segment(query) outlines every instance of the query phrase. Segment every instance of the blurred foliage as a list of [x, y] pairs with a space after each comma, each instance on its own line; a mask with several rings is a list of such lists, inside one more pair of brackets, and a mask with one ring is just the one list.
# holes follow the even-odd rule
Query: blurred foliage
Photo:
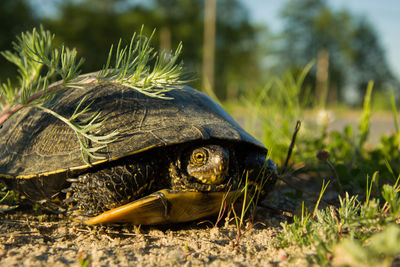
[[[251, 115], [245, 117], [245, 129], [258, 138], [268, 147], [271, 159], [272, 157], [281, 167], [285, 160], [288, 149], [297, 120], [304, 120], [304, 110], [311, 105], [310, 101], [312, 97], [306, 92], [310, 89], [304, 89], [304, 81], [310, 69], [313, 65], [311, 61], [300, 73], [294, 74], [288, 71], [281, 77], [271, 77], [270, 81], [261, 89], [240, 97], [240, 103], [233, 106], [240, 106], [244, 105]], [[300, 139], [302, 135], [314, 136], [316, 134], [308, 135], [308, 128], [303, 127], [300, 133]], [[284, 112], [281, 111], [284, 107]]]
[[[368, 137], [370, 129], [370, 124], [371, 108], [372, 82], [370, 82], [364, 100], [364, 104], [363, 113], [359, 121], [358, 128], [356, 134], [351, 125], [346, 125], [344, 132], [334, 131], [330, 133], [325, 132], [317, 143], [322, 143], [322, 147], [330, 152], [338, 174], [346, 190], [354, 194], [363, 194], [365, 191], [365, 176], [378, 172], [375, 182], [378, 188], [387, 183], [393, 184], [396, 180], [400, 172], [400, 134], [399, 130], [389, 136], [383, 135], [375, 148], [366, 148], [365, 143]], [[396, 106], [394, 104], [393, 109], [393, 118], [395, 126], [398, 123]], [[391, 98], [394, 102], [394, 96], [392, 93]]]
[[[366, 143], [370, 133], [370, 121], [373, 110], [371, 106], [374, 82], [368, 83], [364, 100], [362, 114], [357, 125], [346, 125], [343, 131], [328, 131], [330, 121], [329, 112], [317, 108], [316, 104], [312, 102], [313, 97], [310, 87], [305, 82], [313, 64], [310, 63], [298, 73], [287, 72], [281, 77], [275, 77], [260, 90], [255, 90], [253, 94], [249, 94], [241, 98], [239, 103], [228, 103], [227, 109], [235, 112], [235, 106], [245, 107], [248, 112], [245, 117], [237, 117], [244, 120], [245, 129], [261, 140], [269, 150], [270, 156], [281, 168], [285, 160], [297, 119], [302, 121], [302, 127], [298, 136], [291, 163], [293, 165], [305, 165], [302, 171], [309, 175], [316, 171], [324, 177], [332, 177], [331, 170], [325, 165], [318, 162], [316, 156], [319, 151], [325, 149], [329, 154], [329, 160], [334, 166], [345, 191], [355, 194], [364, 195], [366, 186], [365, 178], [377, 172], [374, 182], [378, 191], [385, 184], [389, 183], [393, 184], [400, 172], [400, 131], [398, 125], [397, 108], [395, 104], [393, 92], [387, 102], [392, 102], [393, 120], [396, 127], [396, 132], [388, 136], [382, 135], [380, 141], [374, 148], [369, 147]], [[306, 113], [311, 106], [311, 114]]]
[[367, 267], [380, 266], [398, 266], [400, 249], [400, 227], [396, 224], [391, 224], [386, 227], [380, 232], [373, 235], [365, 242], [361, 242], [350, 238], [345, 239], [335, 246], [333, 251], [337, 255], [332, 262], [336, 266], [363, 266]]
[[[371, 79], [375, 81], [376, 92], [390, 82], [397, 90], [398, 84], [393, 77], [385, 59], [384, 52], [374, 28], [365, 17], [356, 16], [345, 10], [334, 10], [323, 0], [289, 0], [282, 11], [284, 29], [282, 33], [271, 33], [266, 26], [255, 25], [251, 23], [244, 1], [238, 0], [217, 0], [216, 40], [215, 93], [221, 99], [232, 99], [260, 88], [260, 84], [264, 84], [274, 75], [281, 75], [286, 72], [300, 72], [303, 66], [317, 57], [318, 52], [324, 49], [329, 53], [329, 72], [330, 94], [337, 91], [340, 101], [344, 98], [346, 89], [357, 88], [362, 95], [367, 83]], [[148, 1], [112, 0], [56, 0], [45, 2], [30, 0], [2, 0], [0, 4], [0, 51], [9, 50], [14, 36], [25, 30], [29, 30], [41, 23], [48, 29], [57, 34], [57, 43], [63, 43], [67, 46], [76, 48], [87, 61], [82, 72], [94, 71], [103, 67], [109, 49], [112, 43], [117, 43], [119, 39], [129, 40], [134, 32], [145, 26], [144, 35], [149, 36], [153, 28], [157, 29], [153, 46], [168, 50], [183, 42], [183, 59], [188, 70], [200, 73], [202, 69], [204, 8], [204, 0], [152, 0]], [[0, 58], [0, 80], [11, 76], [16, 70]], [[304, 82], [307, 88], [314, 89], [316, 66]], [[198, 89], [201, 85], [201, 80], [196, 80], [192, 85]]]
[[[399, 259], [399, 239], [400, 229], [398, 225], [400, 213], [400, 135], [397, 112], [392, 90], [389, 99], [392, 104], [393, 118], [396, 131], [388, 136], [382, 136], [379, 144], [374, 148], [368, 148], [365, 144], [370, 131], [370, 119], [373, 111], [371, 107], [371, 98], [373, 91], [373, 82], [368, 82], [363, 105], [363, 112], [359, 120], [357, 132], [348, 124], [343, 131], [327, 132], [328, 120], [322, 120], [320, 124], [305, 122], [302, 130], [304, 134], [298, 139], [293, 160], [296, 163], [302, 162], [306, 165], [301, 171], [314, 182], [319, 183], [321, 179], [337, 174], [340, 181], [346, 193], [338, 195], [338, 205], [330, 205], [324, 209], [318, 208], [319, 198], [312, 214], [302, 205], [301, 213], [293, 215], [293, 223], [281, 222], [282, 230], [278, 235], [275, 245], [282, 248], [293, 247], [309, 247], [314, 253], [294, 255], [292, 261], [305, 257], [310, 265], [333, 266], [395, 266]], [[265, 107], [263, 112], [269, 114], [267, 122], [274, 121], [284, 125], [295, 122], [295, 116], [284, 116], [274, 113], [268, 113], [269, 105], [273, 103], [272, 99], [264, 98]], [[333, 163], [335, 174], [326, 166], [319, 165], [313, 155], [325, 148], [325, 156]], [[282, 138], [271, 137], [264, 140], [269, 144], [273, 143], [272, 147], [280, 147], [286, 152], [290, 144]], [[304, 112], [303, 106], [292, 102], [286, 105], [288, 113], [298, 112], [297, 116], [301, 117]], [[301, 82], [290, 85], [291, 92], [300, 92]], [[304, 76], [295, 76], [292, 81], [302, 81]], [[322, 179], [322, 188], [320, 196], [324, 193], [326, 183]], [[277, 131], [277, 136], [282, 135], [282, 129], [273, 128]], [[305, 202], [311, 199], [305, 193]], [[288, 80], [286, 75], [280, 82]], [[308, 188], [304, 191], [311, 192], [312, 189]], [[307, 67], [301, 72], [306, 73]], [[258, 106], [259, 102], [252, 104]], [[281, 119], [289, 121], [279, 121]], [[331, 199], [332, 195], [326, 199]]]
[[[0, 51], [10, 50], [12, 47], [12, 42], [15, 41], [15, 36], [20, 35], [20, 33], [28, 29], [32, 29], [33, 26], [37, 24], [38, 20], [33, 14], [31, 7], [27, 4], [25, 0], [0, 0]], [[16, 67], [7, 61], [4, 57], [0, 57], [0, 80], [4, 81], [6, 77], [16, 77]]]
[[[390, 203], [399, 199], [399, 189], [396, 184], [392, 186], [386, 185], [386, 190], [393, 193], [385, 199], [384, 205], [380, 204], [380, 199], [372, 198], [364, 202], [360, 202], [356, 196], [350, 196], [347, 194], [343, 198], [339, 196], [339, 207], [330, 206], [325, 209], [317, 209], [314, 215], [310, 213], [303, 207], [300, 215], [295, 215], [291, 224], [285, 222], [281, 224], [282, 230], [278, 235], [274, 246], [286, 248], [291, 246], [296, 247], [312, 247], [315, 252], [306, 256], [310, 265], [327, 266], [391, 266], [398, 257], [400, 250], [400, 227], [394, 223], [399, 217], [399, 213], [387, 212], [387, 206], [391, 207]], [[384, 195], [385, 191], [381, 193]]]
[[[283, 34], [284, 44], [282, 50], [284, 65], [293, 68], [300, 68], [316, 57], [320, 51], [324, 50], [329, 53], [329, 76], [330, 90], [338, 90], [339, 100], [343, 100], [345, 96], [344, 90], [355, 89], [361, 96], [369, 80], [374, 80], [377, 90], [384, 89], [389, 83], [399, 85], [393, 75], [386, 60], [382, 45], [375, 30], [366, 17], [353, 15], [348, 10], [334, 10], [328, 5], [326, 0], [290, 0], [282, 10], [281, 15], [284, 21], [284, 29]], [[309, 83], [313, 83], [316, 70], [312, 70]]]
[[[149, 35], [153, 29], [157, 28], [157, 34], [154, 39], [162, 47], [166, 48], [175, 47], [182, 41], [184, 45], [182, 57], [187, 68], [200, 73], [202, 60], [204, 0], [154, 0], [142, 5], [130, 4], [131, 1], [84, 0], [86, 1], [65, 1], [59, 6], [60, 16], [45, 19], [44, 23], [47, 28], [56, 33], [60, 41], [76, 48], [86, 60], [84, 72], [94, 71], [102, 67], [107, 55], [104, 51], [107, 51], [112, 43], [116, 43], [120, 39], [129, 40], [134, 31], [145, 25], [145, 35]], [[257, 56], [255, 52], [257, 29], [250, 24], [246, 10], [239, 1], [223, 0], [217, 2], [216, 70], [215, 68], [217, 97], [226, 98], [226, 88], [234, 86], [246, 88], [255, 87], [250, 84], [257, 80], [260, 73]], [[251, 75], [255, 79], [242, 79]], [[197, 81], [196, 87], [200, 87], [200, 81]]]

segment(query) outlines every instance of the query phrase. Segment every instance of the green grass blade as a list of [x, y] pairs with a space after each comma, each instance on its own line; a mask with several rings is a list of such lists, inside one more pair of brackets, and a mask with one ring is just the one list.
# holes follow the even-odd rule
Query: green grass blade
[[394, 123], [396, 131], [396, 134], [399, 135], [400, 133], [400, 128], [398, 119], [396, 103], [394, 94], [393, 89], [394, 88], [390, 87], [390, 99], [392, 108]]
[[363, 110], [362, 116], [358, 126], [359, 127], [358, 144], [358, 149], [361, 150], [368, 137], [369, 133], [370, 126], [371, 106], [371, 97], [373, 86], [374, 85], [373, 81], [369, 81], [364, 99]]

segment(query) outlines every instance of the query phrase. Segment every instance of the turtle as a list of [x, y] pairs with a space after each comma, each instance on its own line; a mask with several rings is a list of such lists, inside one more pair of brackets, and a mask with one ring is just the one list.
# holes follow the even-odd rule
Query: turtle
[[237, 192], [243, 184], [244, 176], [253, 186], [262, 183], [261, 195], [265, 198], [277, 180], [277, 166], [268, 156], [268, 149], [247, 132], [218, 104], [205, 94], [187, 85], [171, 87], [162, 98], [148, 95], [121, 84], [92, 82], [83, 84], [80, 88], [65, 88], [51, 100], [51, 109], [64, 117], [70, 117], [81, 100], [84, 106], [90, 104], [89, 118], [97, 109], [101, 112], [99, 120], [106, 119], [98, 134], [105, 135], [117, 130], [118, 138], [95, 153], [96, 158], [84, 158], [75, 132], [62, 121], [38, 108], [28, 107], [13, 115], [0, 130], [0, 180], [30, 201], [53, 212], [82, 215], [95, 218], [113, 215], [112, 219], [86, 221], [90, 224], [114, 222], [130, 222], [138, 224], [152, 224], [189, 221], [215, 214], [219, 210], [221, 200], [227, 192]]

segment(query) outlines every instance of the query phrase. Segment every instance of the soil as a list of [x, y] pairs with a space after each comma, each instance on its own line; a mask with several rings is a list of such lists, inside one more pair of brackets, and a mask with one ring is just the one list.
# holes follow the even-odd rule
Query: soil
[[[282, 266], [305, 265], [304, 258], [304, 253], [309, 254], [313, 251], [294, 251], [277, 247], [276, 237], [281, 230], [280, 223], [291, 219], [291, 214], [269, 208], [258, 208], [255, 220], [256, 224], [248, 227], [246, 232], [242, 231], [240, 241], [236, 242], [238, 231], [234, 222], [229, 223], [224, 219], [215, 227], [216, 218], [212, 218], [208, 221], [172, 225], [150, 226], [116, 225], [89, 227], [73, 219], [59, 215], [49, 214], [20, 207], [19, 209], [0, 213], [0, 266], [122, 266], [175, 266], [179, 265], [190, 266]], [[275, 191], [273, 199], [279, 199]], [[301, 258], [292, 256], [301, 253]], [[263, 203], [267, 206], [274, 203]]]

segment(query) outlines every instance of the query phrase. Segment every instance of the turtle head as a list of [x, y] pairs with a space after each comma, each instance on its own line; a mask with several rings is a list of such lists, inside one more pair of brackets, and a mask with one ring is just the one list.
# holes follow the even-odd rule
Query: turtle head
[[189, 176], [193, 177], [199, 182], [204, 184], [217, 185], [222, 183], [225, 179], [228, 173], [229, 165], [229, 151], [218, 145], [204, 145], [206, 146], [197, 147], [191, 151], [187, 155], [187, 165], [186, 170]]

